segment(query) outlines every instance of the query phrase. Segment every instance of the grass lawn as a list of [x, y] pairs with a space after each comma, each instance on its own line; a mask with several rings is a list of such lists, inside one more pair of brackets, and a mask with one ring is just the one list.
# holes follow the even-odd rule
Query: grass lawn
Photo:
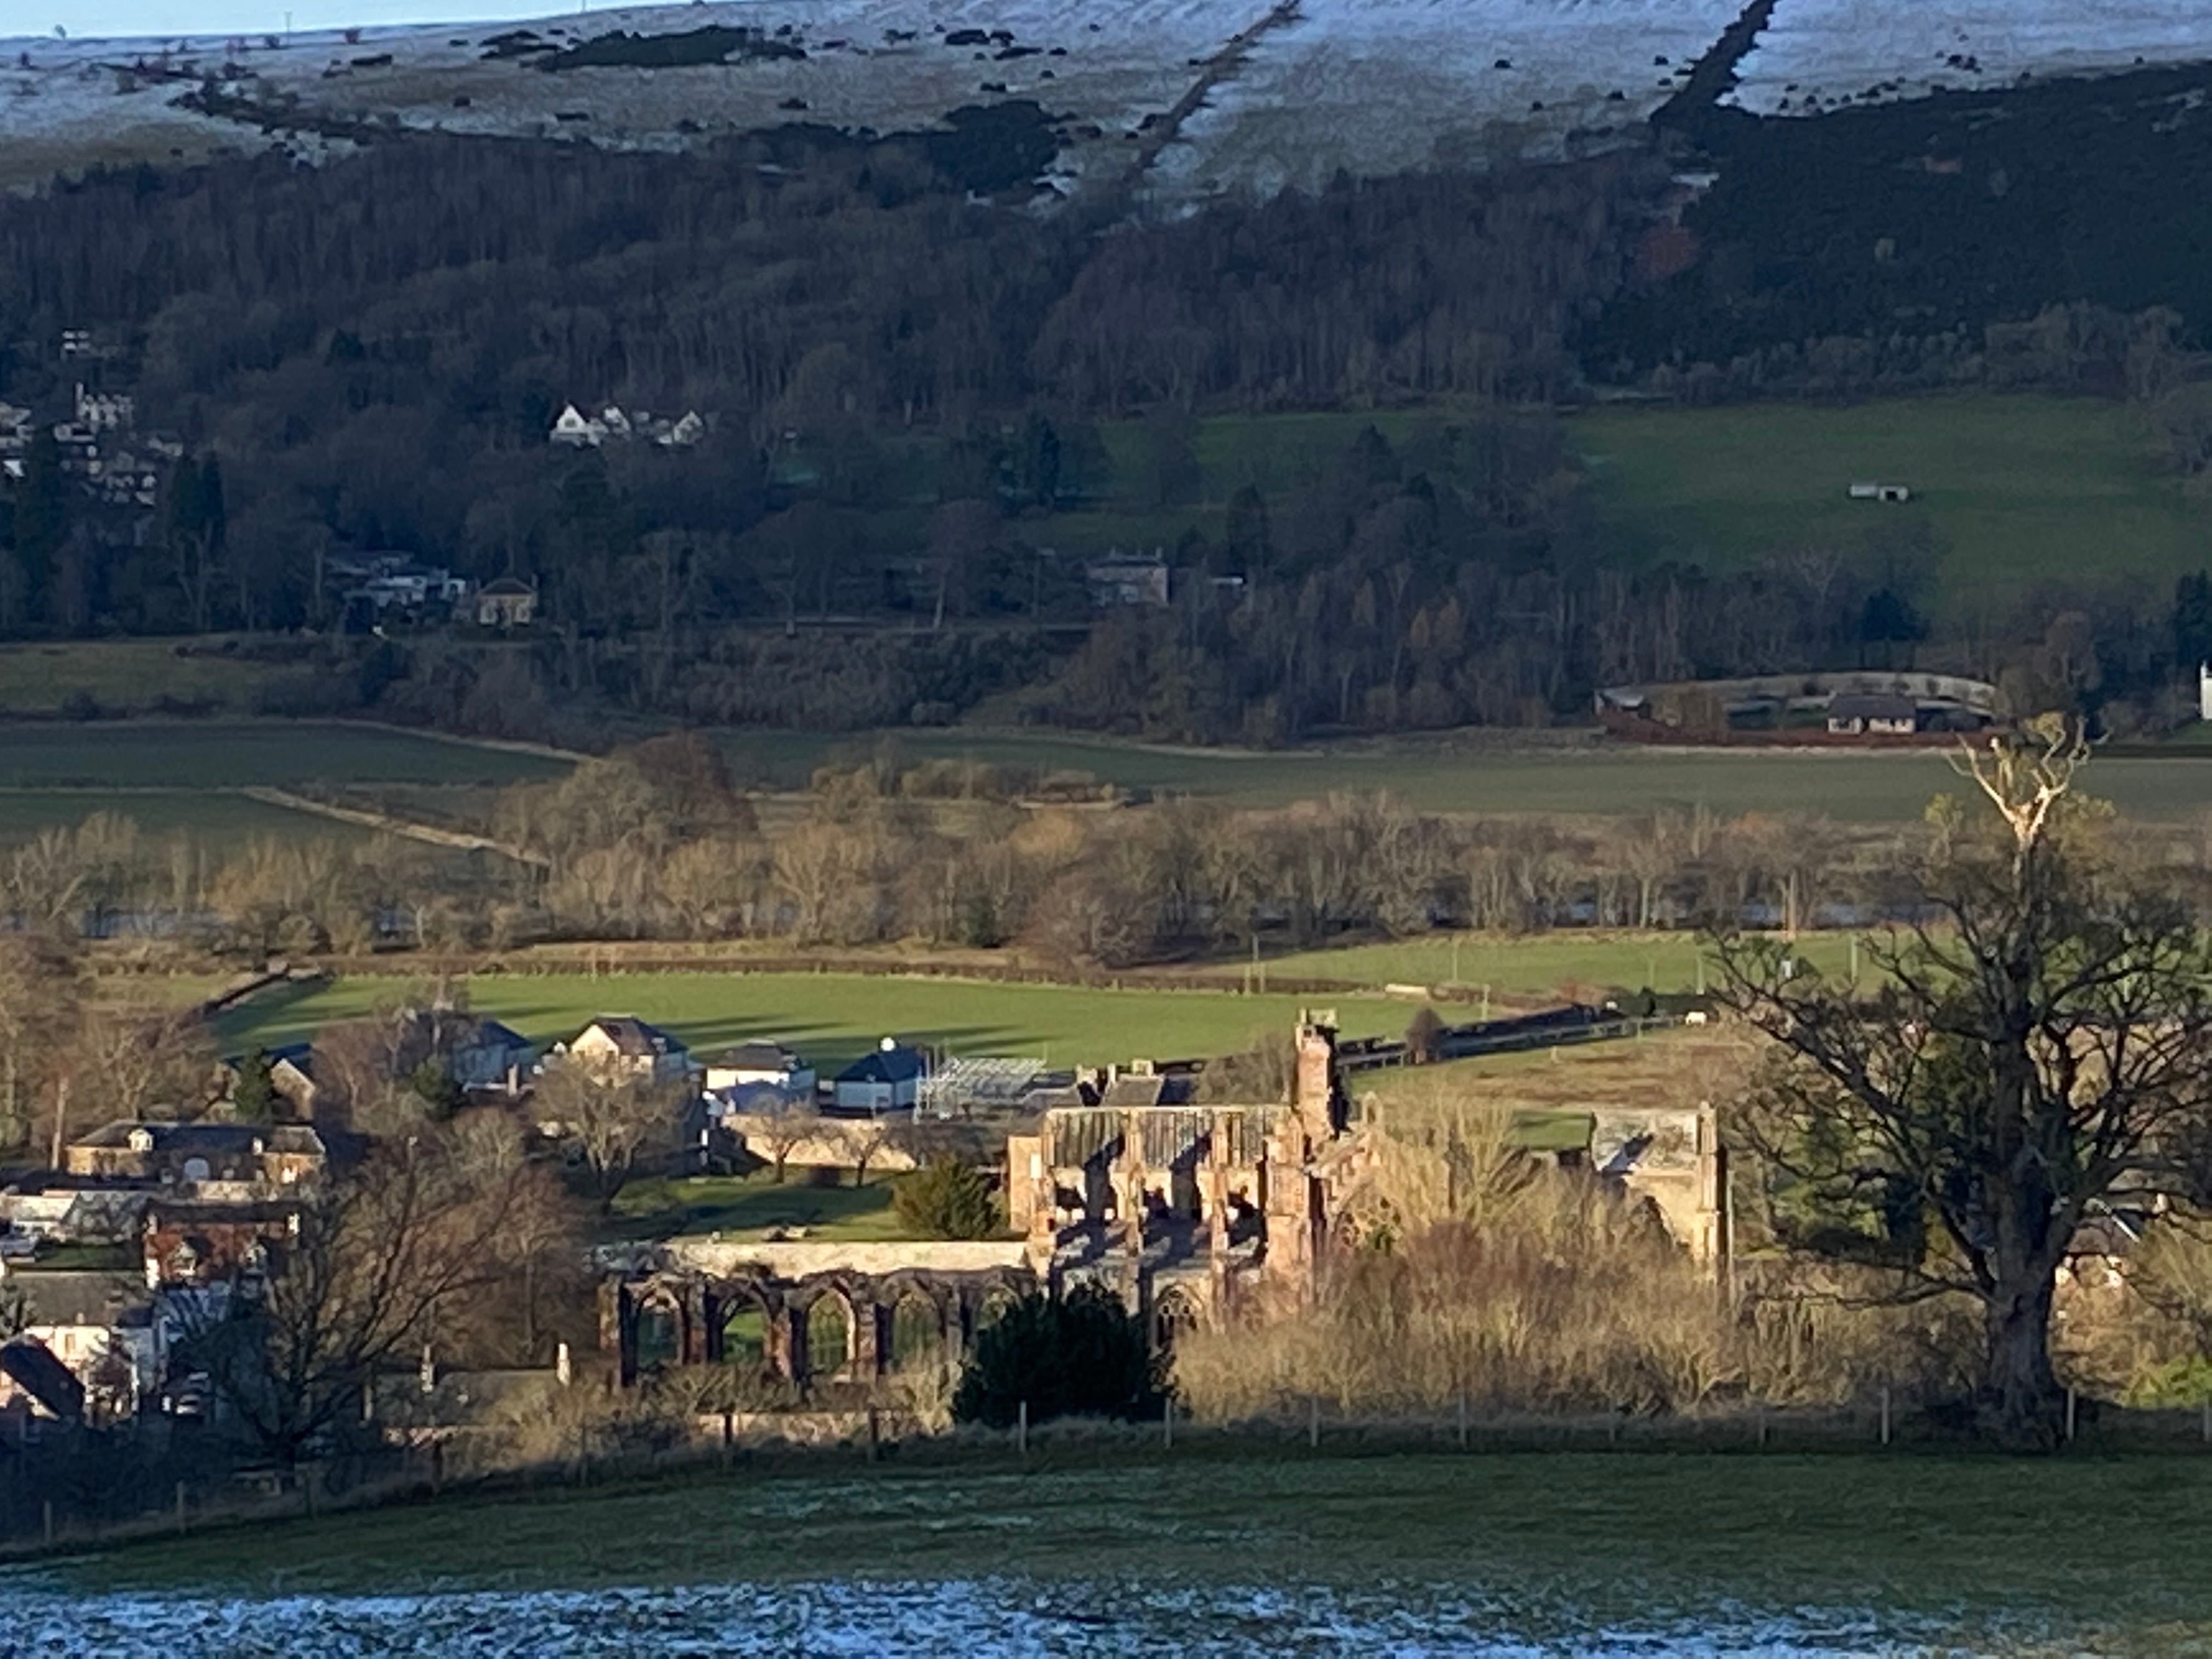
[[[952, 729], [854, 735], [726, 731], [716, 734], [742, 776], [794, 788], [820, 763], [856, 760], [883, 743], [912, 761], [944, 757], [1088, 773], [1125, 787], [1219, 799], [1237, 805], [1266, 809], [1341, 793], [1384, 793], [1425, 812], [1633, 816], [1665, 805], [1705, 805], [1721, 816], [1800, 811], [1850, 823], [1893, 823], [1917, 821], [1933, 796], [1960, 788], [1943, 754], [1687, 751], [1622, 747], [1510, 750], [1438, 736], [1337, 744], [1265, 753], [1170, 749], [1075, 735]], [[2212, 805], [2212, 756], [2205, 758], [2106, 758], [2094, 763], [2087, 786], [2132, 817], [2190, 819]]]
[[[1106, 1626], [1117, 1603], [1206, 1595], [1210, 1586], [1246, 1586], [1272, 1600], [1312, 1589], [1375, 1598], [1413, 1616], [1398, 1639], [1468, 1650], [1527, 1652], [1514, 1635], [1580, 1651], [1668, 1650], [1615, 1632], [1658, 1629], [1703, 1651], [2176, 1651], [2212, 1638], [2212, 1576], [2203, 1571], [2203, 1516], [2212, 1501], [2212, 1456], [2021, 1459], [1919, 1454], [1543, 1453], [1346, 1456], [1276, 1443], [1217, 1446], [1198, 1438], [1169, 1454], [1125, 1441], [927, 1468], [842, 1460], [604, 1490], [467, 1499], [157, 1541], [60, 1563], [18, 1583], [79, 1596], [138, 1590], [211, 1595], [377, 1595], [476, 1587], [501, 1594], [661, 1585], [872, 1583], [889, 1597], [902, 1587], [1012, 1577], [1034, 1587], [1038, 1610], [1092, 1586]], [[1246, 1604], [1248, 1651], [1339, 1652], [1295, 1617]]]
[[70, 696], [82, 692], [109, 714], [148, 711], [162, 696], [177, 702], [213, 704], [235, 713], [249, 713], [256, 688], [282, 667], [197, 651], [180, 654], [179, 641], [164, 638], [24, 644], [0, 647], [0, 714], [54, 714]]
[[369, 838], [370, 832], [359, 827], [254, 800], [222, 789], [0, 789], [0, 847], [30, 841], [51, 828], [72, 829], [98, 812], [130, 819], [143, 834], [156, 836], [185, 833], [214, 838], [234, 848], [255, 837], [350, 842]]
[[70, 787], [207, 789], [257, 785], [289, 787], [307, 782], [502, 783], [556, 775], [566, 769], [560, 761], [408, 733], [325, 723], [268, 720], [0, 726], [0, 787], [23, 789]]
[[[997, 984], [839, 975], [656, 973], [481, 977], [469, 982], [471, 1006], [542, 1042], [567, 1038], [599, 1013], [634, 1013], [669, 1029], [702, 1055], [756, 1036], [790, 1042], [829, 1076], [892, 1035], [945, 1044], [954, 1054], [1036, 1057], [1055, 1065], [1106, 1064], [1146, 1056], [1162, 1060], [1236, 1052], [1258, 1036], [1288, 1030], [1304, 1004], [1295, 997]], [[302, 993], [254, 1000], [219, 1020], [216, 1036], [228, 1050], [307, 1038], [324, 1024], [357, 1016], [405, 996], [413, 987], [402, 978], [344, 978]], [[1351, 997], [1334, 1001], [1348, 1036], [1402, 1032], [1413, 1005], [1389, 999]]]
[[630, 1237], [720, 1233], [726, 1237], [756, 1238], [772, 1228], [805, 1227], [810, 1239], [862, 1243], [889, 1241], [905, 1237], [892, 1210], [890, 1181], [879, 1174], [858, 1188], [851, 1183], [850, 1170], [789, 1165], [781, 1184], [766, 1168], [745, 1176], [659, 1178], [630, 1183], [617, 1196], [612, 1230]]
[[[1498, 997], [1559, 999], [1617, 990], [1691, 991], [1718, 981], [1710, 951], [1695, 932], [1609, 933], [1575, 930], [1528, 936], [1478, 933], [1425, 935], [1402, 940], [1308, 951], [1262, 959], [1269, 975], [1338, 978], [1381, 987], [1391, 984], [1488, 988]], [[1804, 935], [1796, 947], [1798, 955], [1826, 974], [1847, 974], [1852, 953], [1850, 935], [1836, 933]], [[1251, 970], [1248, 963], [1224, 963], [1211, 969], [1241, 984]], [[1455, 1021], [1471, 1017], [1455, 1005], [1448, 1017]]]
[[1382, 1121], [1405, 1127], [1437, 1112], [1466, 1108], [1508, 1109], [1530, 1144], [1556, 1146], [1567, 1135], [1566, 1123], [1582, 1124], [1590, 1111], [1612, 1108], [1688, 1109], [1729, 1095], [1756, 1054], [1740, 1033], [1677, 1028], [1653, 1031], [1640, 1037], [1517, 1051], [1418, 1067], [1396, 1068], [1358, 1074], [1347, 1085], [1356, 1098], [1373, 1097]]
[[[1824, 408], [1780, 404], [1710, 410], [1608, 408], [1577, 415], [1573, 428], [1597, 487], [1606, 531], [1650, 562], [1676, 559], [1716, 569], [1741, 568], [1778, 549], [1830, 548], [1875, 573], [1893, 559], [1906, 566], [1923, 607], [1960, 621], [2006, 611], [2020, 592], [2040, 580], [2102, 579], [2167, 589], [2177, 576], [2204, 564], [2212, 513], [2187, 499], [2124, 409], [2100, 400], [1963, 393]], [[1858, 480], [1906, 484], [1914, 494], [1909, 504], [1850, 501], [1847, 485]], [[1902, 538], [1923, 530], [1935, 538], [1932, 562]]]

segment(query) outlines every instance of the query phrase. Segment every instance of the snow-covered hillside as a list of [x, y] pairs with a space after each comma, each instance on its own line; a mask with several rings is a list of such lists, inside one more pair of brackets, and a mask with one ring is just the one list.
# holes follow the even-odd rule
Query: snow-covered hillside
[[1760, 113], [1802, 113], [1810, 96], [1814, 110], [1840, 103], [1924, 96], [1939, 87], [1960, 89], [2002, 87], [2019, 80], [2212, 58], [2212, 6], [2204, 0], [1966, 0], [1934, 6], [1921, 0], [1779, 0], [1771, 21], [1740, 67], [1735, 101]]
[[[1030, 97], [1069, 121], [1071, 180], [1121, 176], [1194, 88], [1206, 90], [1153, 165], [1152, 189], [1170, 202], [1245, 189], [1508, 155], [1554, 155], [1632, 134], [1735, 15], [1741, 0], [720, 0], [702, 3], [561, 14], [528, 26], [556, 47], [618, 29], [660, 35], [714, 25], [753, 28], [804, 48], [805, 56], [681, 68], [590, 68], [551, 74], [487, 50], [514, 22], [388, 27], [238, 40], [0, 41], [0, 185], [21, 185], [91, 161], [268, 146], [253, 125], [179, 111], [173, 100], [209, 75], [263, 106], [295, 101], [303, 116], [468, 132], [553, 136], [635, 147], [679, 147], [703, 136], [802, 120], [885, 130], [929, 125], [960, 105]], [[2212, 6], [2203, 0], [1978, 0], [1936, 8], [1919, 0], [1779, 0], [1771, 24], [1743, 64], [1738, 100], [1758, 112], [1797, 113], [1884, 87], [1893, 97], [2047, 74], [2212, 57]], [[277, 142], [312, 155], [320, 141], [293, 135]]]
[[[1147, 117], [1161, 119], [1202, 77], [1204, 64], [1242, 35], [1252, 40], [1247, 60], [1221, 80], [1164, 159], [1159, 177], [1170, 191], [1322, 179], [1340, 167], [1366, 173], [1498, 152], [1559, 154], [1571, 129], [1626, 129], [1670, 94], [1675, 69], [1705, 50], [1734, 13], [1736, 0], [1302, 0], [1294, 18], [1265, 27], [1275, 0], [761, 0], [563, 14], [528, 27], [559, 45], [619, 29], [662, 34], [714, 23], [788, 33], [805, 58], [678, 69], [592, 68], [549, 76], [515, 58], [486, 58], [486, 45], [516, 24], [447, 25], [230, 40], [7, 41], [1, 48], [0, 126], [17, 173], [37, 176], [66, 158], [264, 143], [251, 129], [178, 111], [172, 101], [198, 76], [234, 66], [235, 85], [263, 103], [295, 96], [307, 111], [466, 132], [551, 133], [630, 146], [677, 145], [695, 135], [802, 119], [886, 129], [929, 125], [958, 105], [1027, 96], [1097, 134], [1077, 144], [1075, 171], [1120, 167]], [[947, 38], [975, 29], [1012, 37], [953, 46]]]

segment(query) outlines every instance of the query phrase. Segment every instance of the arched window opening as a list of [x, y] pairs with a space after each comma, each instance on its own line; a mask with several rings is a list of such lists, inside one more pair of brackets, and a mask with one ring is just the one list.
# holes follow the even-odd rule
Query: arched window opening
[[936, 1305], [918, 1291], [910, 1291], [900, 1297], [893, 1310], [891, 1323], [891, 1361], [894, 1370], [904, 1370], [926, 1368], [942, 1358], [945, 1345], [943, 1320]]
[[760, 1368], [767, 1364], [767, 1318], [761, 1306], [750, 1301], [738, 1303], [726, 1312], [722, 1326], [721, 1355], [724, 1364], [750, 1368]]
[[809, 1376], [819, 1378], [833, 1377], [844, 1370], [852, 1358], [854, 1325], [850, 1309], [842, 1296], [833, 1291], [814, 1303], [806, 1314], [806, 1354]]

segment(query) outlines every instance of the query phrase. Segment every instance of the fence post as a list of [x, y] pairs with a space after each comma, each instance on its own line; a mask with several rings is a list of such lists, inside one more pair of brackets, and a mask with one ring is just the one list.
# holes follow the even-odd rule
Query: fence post
[[1173, 1444], [1173, 1425], [1175, 1415], [1175, 1403], [1171, 1397], [1165, 1401], [1163, 1419], [1163, 1449], [1171, 1450]]
[[2070, 1383], [2067, 1389], [2064, 1431], [2066, 1442], [2072, 1443], [2075, 1438], [2077, 1425], [2077, 1389]]
[[55, 1540], [54, 1508], [52, 1498], [43, 1499], [42, 1507], [43, 1530], [45, 1545], [51, 1549]]
[[2212, 1398], [2208, 1398], [2201, 1406], [2201, 1437], [2206, 1444], [2212, 1444]]
[[1317, 1449], [1320, 1443], [1320, 1407], [1318, 1397], [1310, 1397], [1309, 1440], [1310, 1449]]
[[186, 1502], [186, 1487], [184, 1480], [179, 1480], [174, 1486], [174, 1503], [176, 1531], [181, 1535], [187, 1530]]
[[1767, 1447], [1769, 1441], [1769, 1424], [1765, 1411], [1762, 1407], [1755, 1414], [1756, 1445], [1762, 1450]]
[[1469, 1441], [1468, 1408], [1466, 1392], [1462, 1389], [1457, 1397], [1457, 1442], [1462, 1451], [1467, 1449]]
[[866, 1411], [867, 1448], [867, 1460], [871, 1462], [878, 1462], [880, 1455], [880, 1428], [878, 1408], [871, 1403]]
[[1890, 1388], [1885, 1384], [1881, 1392], [1880, 1413], [1880, 1443], [1885, 1447], [1890, 1445], [1892, 1439], [1892, 1400]]
[[1024, 1457], [1027, 1452], [1029, 1419], [1029, 1409], [1028, 1403], [1025, 1399], [1018, 1403], [1018, 1453]]

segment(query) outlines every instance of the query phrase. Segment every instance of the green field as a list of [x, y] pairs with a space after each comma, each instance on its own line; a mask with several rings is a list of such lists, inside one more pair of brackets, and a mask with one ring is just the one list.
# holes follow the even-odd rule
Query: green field
[[892, 1211], [890, 1180], [877, 1172], [864, 1185], [854, 1186], [849, 1170], [790, 1167], [780, 1184], [767, 1169], [740, 1176], [693, 1176], [635, 1182], [623, 1188], [614, 1205], [613, 1231], [623, 1236], [659, 1237], [714, 1233], [727, 1238], [757, 1237], [769, 1229], [803, 1227], [811, 1239], [863, 1243], [890, 1241], [908, 1236]]
[[[467, 982], [471, 1006], [542, 1042], [568, 1038], [598, 1014], [631, 1013], [668, 1029], [703, 1055], [751, 1037], [772, 1037], [793, 1043], [827, 1075], [872, 1048], [886, 1035], [939, 1043], [956, 1055], [1039, 1058], [1056, 1066], [1119, 1064], [1143, 1055], [1164, 1060], [1243, 1050], [1255, 1036], [1289, 1030], [1303, 1005], [1296, 997], [966, 982], [930, 979], [803, 974], [616, 973], [605, 975], [484, 975]], [[216, 1036], [228, 1050], [303, 1039], [324, 1024], [360, 1016], [418, 988], [395, 978], [351, 976], [301, 994], [256, 999], [222, 1018]], [[1416, 1005], [1385, 998], [1333, 999], [1347, 1036], [1402, 1033]]]
[[120, 814], [149, 832], [191, 831], [231, 842], [261, 835], [350, 840], [368, 833], [356, 827], [243, 798], [235, 791], [256, 786], [298, 790], [303, 787], [390, 783], [460, 799], [514, 781], [557, 775], [566, 766], [559, 760], [391, 730], [315, 722], [192, 720], [0, 724], [0, 846], [30, 838], [49, 826], [73, 826], [97, 811]]
[[555, 775], [566, 769], [556, 760], [392, 730], [328, 723], [266, 721], [29, 725], [0, 726], [0, 787], [16, 789], [74, 787], [210, 789], [257, 785], [285, 787], [315, 782], [501, 783]]
[[[2189, 499], [2127, 410], [2098, 399], [1962, 394], [1824, 407], [1778, 404], [1715, 409], [1611, 408], [1577, 415], [1573, 426], [1598, 491], [1604, 527], [1620, 546], [1650, 562], [1677, 560], [1721, 571], [1745, 567], [1773, 552], [1832, 549], [1864, 570], [1896, 558], [1917, 602], [1956, 623], [2006, 612], [2020, 592], [2040, 580], [2147, 584], [2158, 592], [2212, 559], [2212, 511]], [[1855, 481], [1905, 483], [1914, 494], [1905, 505], [1850, 501], [1845, 491]], [[1932, 560], [1899, 538], [1930, 533]]]
[[[154, 1629], [180, 1597], [379, 1596], [482, 1591], [483, 1602], [399, 1606], [413, 1653], [428, 1621], [450, 1620], [455, 1638], [528, 1620], [532, 1591], [591, 1597], [592, 1651], [635, 1619], [641, 1651], [928, 1651], [940, 1588], [966, 1586], [980, 1615], [1006, 1607], [1017, 1622], [967, 1628], [976, 1651], [1109, 1652], [1157, 1633], [1178, 1652], [1202, 1629], [1209, 1652], [1875, 1652], [2200, 1653], [2212, 1636], [2212, 1581], [2202, 1559], [2212, 1457], [2074, 1457], [2032, 1461], [1923, 1454], [1577, 1453], [1338, 1455], [1273, 1442], [1225, 1447], [1199, 1437], [1167, 1453], [1124, 1439], [914, 1467], [829, 1454], [772, 1468], [592, 1491], [462, 1498], [146, 1543], [13, 1574], [15, 1589], [88, 1618], [101, 1597], [156, 1594], [123, 1609]], [[744, 1584], [775, 1591], [751, 1620], [685, 1624], [685, 1608]], [[318, 1617], [374, 1647], [367, 1607]], [[817, 1622], [793, 1629], [787, 1597], [801, 1600]], [[658, 1586], [681, 1592], [635, 1607], [629, 1598]], [[857, 1626], [878, 1640], [840, 1641]]]
[[[1695, 932], [1613, 933], [1574, 930], [1527, 936], [1476, 933], [1434, 934], [1383, 943], [1303, 951], [1263, 959], [1263, 973], [1279, 977], [1328, 977], [1373, 986], [1407, 985], [1491, 989], [1498, 997], [1578, 997], [1614, 989], [1696, 990], [1717, 981], [1710, 950]], [[1807, 934], [1796, 953], [1826, 974], [1848, 974], [1853, 952], [1848, 933]], [[1249, 963], [1224, 963], [1208, 969], [1243, 985], [1253, 973]]]
[[276, 671], [270, 665], [218, 653], [218, 640], [137, 639], [0, 646], [0, 715], [53, 714], [76, 696], [89, 696], [100, 709], [112, 715], [151, 710], [158, 700], [218, 707], [238, 714], [251, 712], [254, 691]]
[[[1942, 753], [1680, 750], [1620, 746], [1515, 748], [1474, 738], [1418, 738], [1270, 751], [1184, 750], [1067, 736], [941, 728], [865, 735], [723, 731], [716, 734], [741, 774], [783, 787], [799, 787], [817, 764], [853, 763], [884, 748], [908, 763], [942, 757], [1052, 770], [1082, 771], [1127, 788], [1218, 799], [1237, 805], [1265, 808], [1344, 793], [1386, 793], [1412, 809], [1434, 812], [1632, 816], [1662, 806], [1701, 805], [1723, 816], [1798, 811], [1859, 823], [1916, 822], [1933, 795], [1962, 788]], [[2100, 758], [2087, 774], [2087, 787], [2134, 817], [2189, 818], [2212, 808], [2212, 757]]]

